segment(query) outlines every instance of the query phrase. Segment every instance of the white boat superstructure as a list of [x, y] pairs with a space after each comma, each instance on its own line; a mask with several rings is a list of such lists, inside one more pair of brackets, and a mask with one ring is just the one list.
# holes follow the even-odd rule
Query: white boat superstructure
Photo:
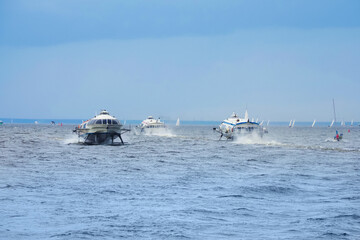
[[118, 137], [123, 145], [124, 143], [122, 139], [121, 134], [131, 130], [123, 129], [123, 125], [114, 117], [109, 114], [106, 110], [102, 110], [99, 115], [97, 115], [93, 118], [84, 122], [75, 128], [74, 132], [78, 134], [79, 138], [84, 138], [84, 143], [89, 144], [102, 144], [111, 143], [113, 144], [115, 139]]
[[224, 136], [228, 139], [233, 139], [236, 135], [252, 133], [255, 132], [262, 136], [264, 132], [268, 132], [257, 122], [251, 121], [250, 120], [248, 116], [248, 112], [246, 110], [244, 118], [240, 118], [236, 113], [233, 113], [230, 117], [226, 119], [220, 124], [218, 128], [213, 129], [221, 134], [220, 139]]
[[148, 118], [142, 121], [140, 125], [137, 126], [137, 128], [140, 128], [142, 132], [148, 129], [164, 129], [165, 127], [164, 121], [163, 123], [162, 121], [161, 123], [160, 118], [156, 119], [151, 116], [148, 117]]

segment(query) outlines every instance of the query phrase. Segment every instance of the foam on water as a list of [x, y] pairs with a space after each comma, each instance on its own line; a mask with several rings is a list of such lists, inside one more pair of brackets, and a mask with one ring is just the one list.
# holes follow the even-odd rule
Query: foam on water
[[236, 135], [233, 141], [234, 144], [239, 144], [252, 145], [254, 144], [272, 146], [283, 146], [285, 145], [273, 139], [271, 139], [271, 136], [267, 136], [266, 133], [263, 137], [259, 135], [260, 134], [254, 132], [254, 133], [243, 135]]
[[135, 134], [140, 135], [152, 136], [167, 137], [176, 137], [176, 136], [171, 129], [167, 128], [159, 128], [157, 129], [145, 129], [144, 132], [138, 133]]
[[63, 143], [66, 144], [75, 144], [79, 142], [79, 138], [76, 134], [72, 134], [67, 136], [65, 137], [67, 138], [63, 139]]

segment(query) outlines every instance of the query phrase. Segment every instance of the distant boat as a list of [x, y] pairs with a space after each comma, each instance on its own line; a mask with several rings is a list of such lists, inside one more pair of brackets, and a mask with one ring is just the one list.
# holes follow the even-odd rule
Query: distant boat
[[345, 126], [345, 124], [344, 120], [342, 120], [341, 125], [341, 126]]
[[33, 122], [36, 124], [38, 124], [38, 121]]
[[290, 120], [289, 124], [289, 128], [292, 127], [292, 120]]
[[294, 127], [295, 121], [296, 120], [293, 120], [291, 128], [292, 127]]
[[270, 120], [267, 121], [267, 126], [269, 126]]
[[141, 132], [153, 132], [158, 130], [156, 129], [163, 129], [166, 127], [164, 123], [160, 121], [160, 118], [156, 119], [151, 116], [150, 115], [147, 119], [143, 120], [141, 124], [137, 126], [136, 127], [140, 129]]
[[0, 125], [4, 124], [2, 123], [4, 122], [0, 120]]
[[312, 126], [313, 128], [316, 122], [316, 118], [313, 122]]
[[180, 126], [180, 119], [178, 118], [176, 122], [176, 126]]
[[334, 117], [332, 122], [330, 126], [330, 129], [336, 121], [336, 117], [335, 104], [335, 103], [333, 98], [333, 111]]
[[353, 126], [353, 119], [351, 122], [351, 126]]

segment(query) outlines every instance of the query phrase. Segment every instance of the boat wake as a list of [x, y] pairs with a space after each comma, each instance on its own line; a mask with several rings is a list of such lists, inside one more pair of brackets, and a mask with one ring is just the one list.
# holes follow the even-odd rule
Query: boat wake
[[258, 145], [277, 146], [281, 146], [285, 145], [281, 143], [274, 140], [269, 139], [266, 137], [262, 137], [258, 134], [257, 133], [253, 133], [251, 134], [243, 135], [239, 135], [234, 138], [233, 143], [235, 144], [254, 145], [254, 144]]
[[[337, 140], [332, 138], [327, 138], [323, 144], [319, 143], [308, 144], [304, 143], [296, 143], [298, 144], [287, 142], [281, 142], [271, 139], [267, 136], [262, 137], [255, 133], [247, 135], [240, 136], [236, 136], [232, 142], [233, 144], [252, 145], [260, 145], [272, 147], [278, 147], [288, 149], [300, 149], [304, 150], [323, 151], [349, 152], [360, 152], [360, 148], [349, 147], [344, 145], [339, 145]], [[345, 139], [340, 142], [346, 144], [347, 142]]]
[[63, 139], [63, 143], [67, 145], [72, 144], [77, 144], [79, 141], [79, 139], [77, 135], [71, 134], [73, 135], [69, 135], [67, 138]]
[[146, 129], [144, 132], [140, 133], [146, 136], [151, 136], [168, 137], [176, 137], [177, 135], [173, 133], [170, 129], [166, 128], [157, 129]]

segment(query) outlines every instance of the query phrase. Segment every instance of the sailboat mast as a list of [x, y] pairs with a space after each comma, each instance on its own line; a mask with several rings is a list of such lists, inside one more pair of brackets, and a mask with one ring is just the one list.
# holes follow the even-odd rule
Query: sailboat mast
[[334, 98], [333, 100], [333, 104], [334, 118], [335, 123], [336, 121], [336, 116], [335, 107]]

